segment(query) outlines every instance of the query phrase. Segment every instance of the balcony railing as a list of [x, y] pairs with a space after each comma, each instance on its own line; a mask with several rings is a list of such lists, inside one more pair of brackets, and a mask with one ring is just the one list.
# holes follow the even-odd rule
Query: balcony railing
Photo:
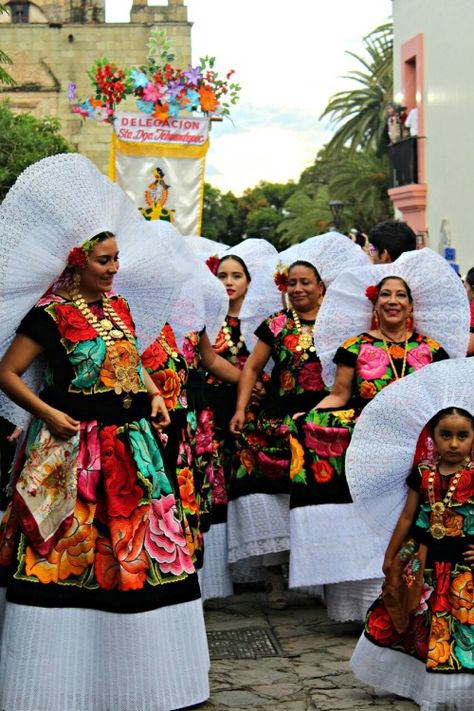
[[388, 147], [391, 171], [391, 187], [396, 187], [418, 183], [418, 166], [417, 137], [409, 137], [394, 143]]

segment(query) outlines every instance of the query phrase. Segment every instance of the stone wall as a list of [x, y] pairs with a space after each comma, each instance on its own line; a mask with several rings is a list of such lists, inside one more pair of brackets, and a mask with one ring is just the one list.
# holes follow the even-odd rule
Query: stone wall
[[[191, 61], [191, 24], [187, 20], [187, 8], [178, 0], [171, 0], [168, 6], [150, 7], [134, 5], [132, 16], [141, 20], [129, 24], [115, 23], [52, 23], [48, 13], [54, 8], [56, 17], [60, 11], [59, 3], [36, 3], [48, 17], [51, 23], [20, 24], [0, 23], [0, 48], [10, 56], [15, 64], [7, 69], [17, 81], [17, 86], [12, 89], [0, 88], [0, 99], [9, 98], [12, 109], [19, 112], [27, 111], [38, 117], [54, 116], [60, 119], [64, 136], [78, 151], [87, 156], [105, 173], [107, 169], [111, 130], [109, 126], [82, 119], [70, 111], [67, 95], [69, 82], [76, 83], [78, 97], [90, 95], [91, 91], [87, 73], [95, 60], [104, 56], [113, 63], [123, 66], [137, 65], [145, 62], [150, 29], [153, 24], [159, 24], [164, 27], [173, 45], [177, 65], [186, 68]], [[167, 18], [165, 22], [157, 22], [157, 13]], [[133, 110], [134, 102], [130, 100], [127, 109]]]

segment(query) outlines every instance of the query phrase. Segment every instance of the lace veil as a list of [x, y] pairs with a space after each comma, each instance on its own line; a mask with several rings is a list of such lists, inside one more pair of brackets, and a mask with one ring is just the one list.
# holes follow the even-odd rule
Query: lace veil
[[405, 480], [412, 467], [417, 443], [422, 429], [439, 410], [455, 405], [474, 414], [474, 358], [459, 358], [431, 364], [393, 383], [379, 392], [373, 400], [366, 405], [357, 422], [346, 456], [346, 474], [354, 504], [377, 535], [388, 539], [397, 522], [407, 495]]

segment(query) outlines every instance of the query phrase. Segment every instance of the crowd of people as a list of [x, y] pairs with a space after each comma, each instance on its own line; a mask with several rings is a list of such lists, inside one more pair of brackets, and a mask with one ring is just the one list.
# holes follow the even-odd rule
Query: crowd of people
[[82, 156], [73, 153], [44, 159], [23, 172], [0, 207], [0, 413], [2, 417], [2, 520], [0, 526], [0, 708], [10, 711], [106, 711], [173, 711], [207, 700], [209, 663], [202, 601], [232, 594], [234, 582], [265, 583], [267, 606], [276, 610], [288, 607], [287, 586], [323, 600], [331, 620], [363, 622], [364, 630], [351, 661], [355, 674], [367, 683], [415, 700], [423, 711], [468, 711], [472, 706], [474, 659], [474, 404], [472, 351], [474, 278], [469, 270], [464, 284], [448, 263], [430, 248], [417, 250], [416, 236], [406, 223], [387, 219], [367, 235], [330, 233], [312, 237], [279, 253], [267, 240], [249, 238], [232, 248], [200, 237], [183, 238], [169, 223], [147, 223], [123, 193]]

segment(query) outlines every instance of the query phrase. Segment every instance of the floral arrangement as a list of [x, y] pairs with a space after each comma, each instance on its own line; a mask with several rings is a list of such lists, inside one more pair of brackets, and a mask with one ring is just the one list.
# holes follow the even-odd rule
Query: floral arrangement
[[67, 260], [67, 267], [81, 267], [87, 265], [88, 255], [92, 250], [97, 243], [98, 239], [93, 237], [85, 242], [79, 247], [75, 247], [69, 252]]
[[209, 256], [205, 263], [213, 274], [217, 276], [217, 272], [220, 260], [218, 256], [216, 254]]
[[284, 265], [280, 260], [276, 266], [275, 271], [273, 275], [274, 281], [279, 291], [283, 293], [287, 293], [288, 275], [288, 267]]
[[379, 290], [378, 286], [374, 285], [369, 285], [365, 291], [365, 295], [369, 300], [373, 304], [375, 304], [378, 298], [379, 294]]
[[[148, 48], [147, 65], [122, 69], [105, 58], [97, 60], [88, 74], [95, 91], [94, 95], [72, 104], [72, 111], [84, 117], [89, 117], [98, 121], [112, 123], [118, 105], [129, 96], [134, 96], [139, 110], [164, 122], [170, 117], [175, 117], [184, 112], [190, 113], [199, 112], [206, 116], [223, 117], [230, 115], [230, 106], [237, 102], [241, 86], [230, 81], [235, 70], [230, 70], [223, 80], [215, 69], [215, 58], [207, 56], [200, 59], [200, 66], [190, 67], [185, 71], [172, 65], [175, 57], [171, 50], [171, 45], [162, 29], [155, 27], [151, 32]], [[69, 84], [68, 97], [70, 102], [75, 101], [75, 84]]]

